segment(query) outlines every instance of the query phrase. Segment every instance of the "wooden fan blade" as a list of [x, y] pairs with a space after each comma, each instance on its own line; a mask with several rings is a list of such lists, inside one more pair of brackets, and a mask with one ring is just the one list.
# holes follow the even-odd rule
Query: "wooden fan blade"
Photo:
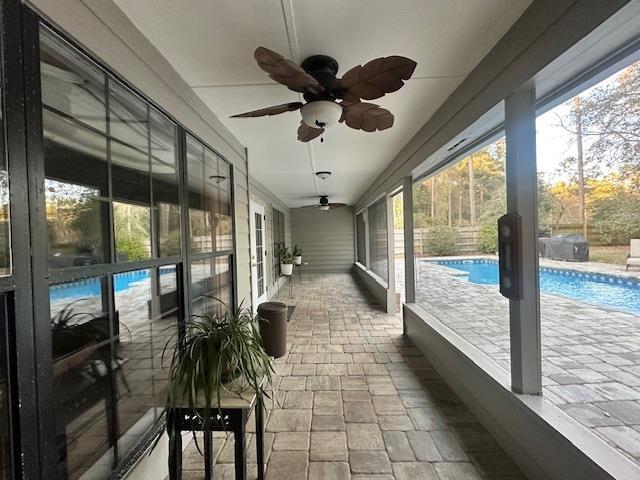
[[298, 133], [297, 137], [299, 141], [304, 142], [308, 142], [321, 135], [324, 131], [324, 129], [319, 129], [313, 128], [309, 126], [302, 120], [298, 129]]
[[404, 81], [410, 78], [418, 64], [414, 61], [402, 56], [391, 56], [378, 58], [370, 61], [363, 66], [359, 65], [346, 72], [340, 82], [343, 93], [343, 99], [351, 102], [361, 99], [372, 100], [398, 90], [404, 85]]
[[328, 205], [330, 209], [334, 209], [339, 208], [347, 205], [343, 203], [329, 203]]
[[344, 119], [347, 125], [352, 128], [362, 130], [368, 132], [373, 132], [377, 130], [384, 130], [389, 128], [393, 125], [394, 117], [389, 111], [374, 104], [359, 102], [348, 107], [344, 115]]
[[286, 59], [281, 55], [264, 47], [258, 47], [255, 51], [254, 56], [260, 68], [267, 72], [272, 79], [287, 86], [291, 90], [302, 93], [307, 92], [316, 94], [321, 93], [325, 90], [320, 83], [312, 76], [305, 72], [301, 67], [290, 60]]
[[290, 103], [284, 104], [265, 108], [244, 113], [238, 114], [231, 116], [231, 118], [245, 118], [266, 116], [270, 116], [279, 114], [300, 109], [304, 104], [300, 102], [292, 102]]

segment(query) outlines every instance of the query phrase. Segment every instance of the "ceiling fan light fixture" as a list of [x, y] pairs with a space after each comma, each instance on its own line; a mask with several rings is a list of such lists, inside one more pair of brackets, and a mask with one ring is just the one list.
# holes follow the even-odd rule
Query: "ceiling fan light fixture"
[[328, 205], [322, 205], [318, 208], [322, 211], [326, 211], [330, 210], [330, 206]]
[[329, 171], [319, 171], [315, 173], [316, 176], [323, 180], [325, 180], [330, 177], [332, 173]]
[[304, 123], [313, 128], [326, 128], [338, 124], [343, 112], [342, 106], [334, 102], [325, 100], [319, 100], [305, 104], [300, 110]]

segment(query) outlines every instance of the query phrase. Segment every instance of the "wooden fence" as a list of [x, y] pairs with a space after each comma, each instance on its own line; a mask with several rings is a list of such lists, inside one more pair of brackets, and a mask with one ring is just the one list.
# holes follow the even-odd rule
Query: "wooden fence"
[[[466, 226], [464, 227], [453, 227], [458, 231], [457, 250], [459, 254], [469, 254], [480, 253], [478, 246], [480, 226]], [[428, 236], [429, 228], [418, 228], [414, 230], [414, 247], [416, 255], [426, 255], [425, 243]], [[583, 230], [581, 224], [564, 224], [552, 227], [551, 235], [574, 233], [582, 234]], [[404, 254], [404, 234], [402, 229], [394, 229], [394, 239], [395, 253], [396, 257], [402, 257]], [[604, 244], [600, 238], [600, 236], [592, 227], [588, 227], [588, 239], [591, 246], [598, 246]]]
[[[458, 231], [457, 246], [457, 250], [459, 254], [471, 254], [480, 252], [477, 248], [480, 226], [454, 227]], [[428, 228], [418, 228], [414, 230], [414, 247], [416, 255], [423, 255], [427, 254], [425, 246], [429, 230]], [[404, 255], [404, 234], [402, 229], [394, 229], [394, 244], [396, 257], [400, 257]]]

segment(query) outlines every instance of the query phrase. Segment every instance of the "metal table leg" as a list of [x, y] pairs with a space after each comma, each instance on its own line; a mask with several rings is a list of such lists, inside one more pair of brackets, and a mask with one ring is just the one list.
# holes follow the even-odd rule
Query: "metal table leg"
[[181, 480], [182, 476], [182, 438], [180, 424], [180, 420], [181, 412], [178, 410], [169, 410], [167, 414], [167, 427], [169, 435], [169, 460], [168, 458], [169, 476], [170, 480]]
[[257, 398], [255, 407], [256, 437], [256, 452], [258, 475], [258, 480], [264, 480], [264, 433], [263, 416], [264, 408], [262, 398]]
[[246, 410], [239, 411], [234, 427], [235, 449], [235, 466], [236, 480], [246, 480], [246, 461], [245, 436], [246, 414]]

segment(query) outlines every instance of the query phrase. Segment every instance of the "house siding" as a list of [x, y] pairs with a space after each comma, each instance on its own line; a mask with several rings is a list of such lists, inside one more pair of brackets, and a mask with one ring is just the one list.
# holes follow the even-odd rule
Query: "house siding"
[[328, 211], [322, 211], [318, 208], [301, 208], [291, 209], [291, 223], [292, 245], [298, 245], [303, 251], [303, 272], [346, 272], [350, 271], [355, 261], [355, 251], [354, 246], [355, 238], [353, 217], [354, 213], [352, 207], [343, 207]]

